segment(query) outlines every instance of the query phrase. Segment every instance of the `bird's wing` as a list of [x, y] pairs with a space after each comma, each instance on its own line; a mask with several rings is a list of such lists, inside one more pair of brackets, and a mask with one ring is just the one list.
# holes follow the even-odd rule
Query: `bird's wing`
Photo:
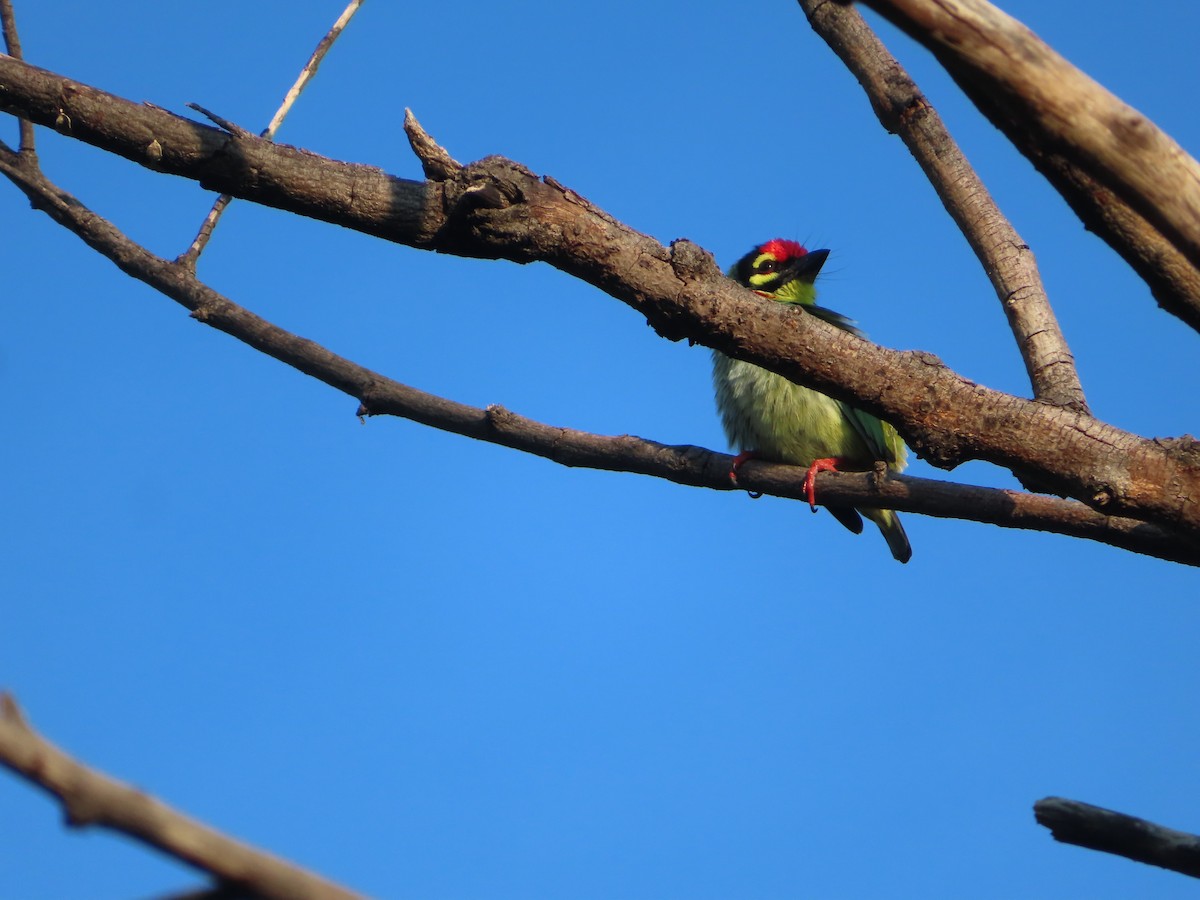
[[856, 321], [832, 310], [813, 304], [805, 304], [801, 307], [814, 316], [856, 336], [866, 339], [866, 335], [857, 325]]
[[895, 451], [889, 447], [885, 436], [883, 423], [877, 417], [862, 411], [843, 402], [839, 401], [839, 406], [846, 420], [851, 424], [855, 431], [865, 444], [873, 459], [891, 463], [895, 461]]
[[[895, 460], [896, 452], [894, 448], [889, 447], [882, 422], [876, 417], [840, 401], [838, 403], [844, 417], [858, 435], [873, 458], [891, 463]], [[866, 335], [857, 325], [855, 321], [839, 313], [814, 304], [809, 304], [802, 307], [808, 312], [840, 329], [865, 339]]]

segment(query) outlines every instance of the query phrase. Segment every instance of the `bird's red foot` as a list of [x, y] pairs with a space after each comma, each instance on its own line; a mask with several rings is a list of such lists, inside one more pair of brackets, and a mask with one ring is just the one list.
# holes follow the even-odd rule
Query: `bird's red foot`
[[757, 454], [755, 451], [745, 450], [736, 455], [733, 460], [729, 474], [730, 481], [736, 486], [738, 483], [738, 471], [745, 462], [751, 459], [757, 458]]
[[812, 511], [817, 512], [817, 506], [815, 500], [815, 477], [820, 472], [838, 472], [837, 465], [843, 461], [836, 458], [822, 458], [814, 461], [807, 471], [803, 485], [806, 497]]
[[[729, 474], [730, 482], [738, 487], [738, 480], [737, 473], [742, 464], [751, 459], [757, 458], [758, 454], [754, 451], [742, 451], [734, 457]], [[751, 491], [747, 493], [753, 499], [757, 499], [763, 495], [761, 493]]]

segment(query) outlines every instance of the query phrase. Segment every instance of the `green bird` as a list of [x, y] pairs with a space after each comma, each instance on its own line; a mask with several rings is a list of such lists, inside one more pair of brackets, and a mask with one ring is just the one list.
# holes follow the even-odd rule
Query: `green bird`
[[[736, 483], [738, 466], [751, 457], [809, 467], [805, 482], [806, 496], [815, 513], [815, 476], [819, 471], [870, 470], [881, 459], [895, 472], [906, 466], [906, 447], [893, 427], [874, 416], [762, 368], [713, 351], [713, 378], [717, 405], [729, 443], [739, 452], [729, 476]], [[751, 250], [729, 270], [730, 278], [768, 299], [797, 306], [840, 329], [863, 336], [852, 320], [816, 304], [815, 280], [830, 251], [824, 249], [809, 251], [796, 241], [774, 239]], [[829, 506], [829, 511], [846, 527], [857, 535], [864, 528], [860, 513], [878, 525], [895, 559], [905, 564], [911, 557], [911, 547], [897, 514], [892, 510]]]

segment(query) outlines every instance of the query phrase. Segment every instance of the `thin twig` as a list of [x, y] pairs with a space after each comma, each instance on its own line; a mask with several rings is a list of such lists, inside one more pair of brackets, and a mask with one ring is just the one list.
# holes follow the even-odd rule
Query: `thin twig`
[[[362, 4], [364, 0], [351, 0], [334, 24], [316, 47], [266, 128], [259, 135], [268, 139], [273, 138], [300, 94], [315, 75], [323, 59]], [[222, 194], [217, 199], [200, 227], [196, 237], [187, 251], [178, 258], [179, 262], [194, 268], [200, 255], [206, 247], [219, 220], [233, 198], [228, 194]]]
[[315, 75], [320, 64], [335, 42], [361, 5], [364, 0], [351, 0], [334, 24], [318, 44], [268, 125], [260, 135], [269, 139], [274, 136], [299, 95]]
[[1120, 856], [1194, 877], [1200, 878], [1200, 835], [1174, 830], [1149, 821], [1077, 801], [1050, 796], [1034, 804], [1036, 822], [1050, 829], [1053, 838], [1058, 841]]
[[[2, 30], [7, 53], [14, 58], [23, 60], [23, 53], [19, 37], [12, 0], [0, 0], [0, 30]], [[24, 118], [19, 118], [19, 148], [21, 152], [31, 155], [35, 153], [35, 131], [32, 122]]]
[[[71, 196], [53, 187], [35, 167], [20, 167], [18, 158], [0, 153], [0, 170], [30, 197], [31, 202], [126, 272], [191, 310], [193, 317], [361, 401], [360, 415], [392, 414], [432, 427], [538, 455], [563, 465], [636, 473], [715, 490], [729, 490], [730, 456], [694, 446], [670, 446], [631, 436], [605, 436], [542, 424], [496, 406], [480, 409], [429, 394], [386, 377], [269, 323], [203, 284], [189, 268], [151, 254]], [[1063, 533], [1190, 565], [1200, 565], [1200, 545], [1164, 528], [1127, 518], [1106, 516], [1070, 500], [893, 475], [881, 480], [870, 473], [818, 476], [818, 490], [825, 502], [858, 506], [890, 506], [905, 511], [985, 522], [1008, 527]], [[804, 469], [751, 461], [739, 473], [742, 487], [792, 499], [804, 499]]]
[[34, 731], [9, 693], [0, 693], [0, 764], [60, 800], [68, 823], [74, 827], [97, 826], [120, 832], [213, 875], [221, 881], [248, 889], [256, 896], [281, 900], [352, 900], [360, 895], [274, 856], [226, 836], [138, 790], [83, 765]]
[[854, 8], [822, 0], [799, 0], [814, 30], [823, 38], [862, 85], [884, 129], [901, 137], [974, 251], [992, 283], [1013, 331], [1037, 400], [1087, 412], [1085, 396], [1071, 354], [1046, 295], [1033, 253], [1007, 220], [933, 108], [911, 78]]
[[200, 113], [226, 132], [236, 137], [250, 137], [252, 132], [206, 108], [194, 102], [188, 102], [186, 106]]

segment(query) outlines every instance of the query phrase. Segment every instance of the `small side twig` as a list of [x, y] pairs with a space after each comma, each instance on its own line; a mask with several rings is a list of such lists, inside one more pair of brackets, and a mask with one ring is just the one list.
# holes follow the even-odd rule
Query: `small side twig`
[[226, 836], [134, 788], [83, 765], [37, 733], [28, 723], [11, 694], [0, 693], [0, 764], [60, 800], [68, 823], [74, 827], [99, 826], [118, 831], [215, 876], [220, 882], [242, 888], [254, 896], [282, 900], [352, 900], [360, 895], [274, 856]]
[[1046, 295], [1034, 255], [1002, 212], [936, 112], [904, 69], [854, 7], [817, 0], [799, 0], [812, 28], [823, 38], [862, 85], [883, 127], [901, 137], [977, 256], [997, 293], [1020, 350], [1036, 399], [1082, 412], [1089, 412], [1072, 355]]
[[434, 140], [423, 128], [410, 109], [406, 108], [404, 122], [405, 131], [413, 151], [420, 161], [426, 178], [436, 182], [446, 181], [462, 169], [462, 165], [450, 155], [448, 151]]
[[1117, 855], [1191, 876], [1200, 878], [1200, 835], [1174, 830], [1149, 821], [1081, 802], [1057, 797], [1048, 797], [1034, 804], [1036, 822], [1050, 829], [1053, 838], [1057, 841]]
[[[300, 94], [315, 75], [323, 59], [362, 4], [364, 0], [351, 0], [325, 36], [321, 39], [269, 123], [259, 136], [266, 138], [273, 138]], [[222, 194], [215, 201], [188, 250], [176, 260], [181, 264], [193, 269], [198, 259], [210, 240], [217, 223], [233, 198], [228, 194]], [[233, 133], [238, 132], [227, 123], [195, 104], [188, 104]]]
[[233, 122], [224, 118], [212, 111], [194, 102], [188, 102], [186, 106], [200, 113], [222, 129], [227, 132], [237, 137], [250, 137], [252, 133], [248, 130]]

